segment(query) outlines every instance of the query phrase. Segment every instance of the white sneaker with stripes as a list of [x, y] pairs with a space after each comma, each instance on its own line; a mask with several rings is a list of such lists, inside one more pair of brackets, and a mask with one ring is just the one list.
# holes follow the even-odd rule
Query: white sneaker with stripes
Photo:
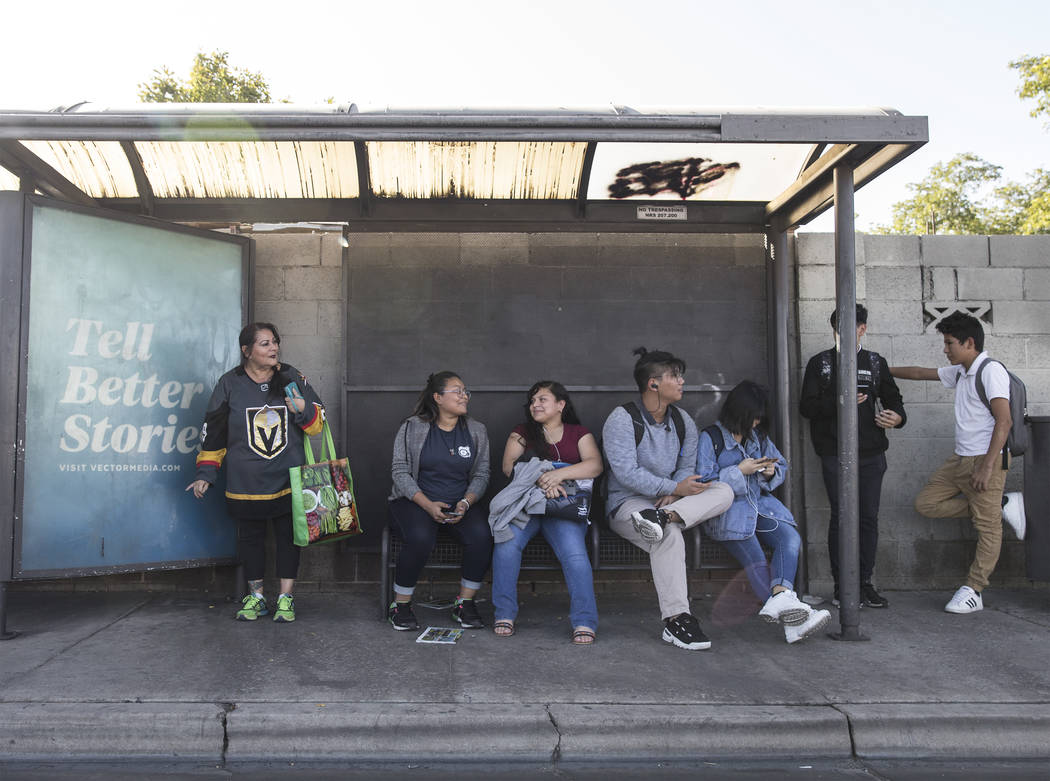
[[952, 598], [945, 607], [946, 612], [958, 614], [964, 614], [977, 612], [983, 610], [983, 597], [970, 587], [964, 585], [958, 589]]

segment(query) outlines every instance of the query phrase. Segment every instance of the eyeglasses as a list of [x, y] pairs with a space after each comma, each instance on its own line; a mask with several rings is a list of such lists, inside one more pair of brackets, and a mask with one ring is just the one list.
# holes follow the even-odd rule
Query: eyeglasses
[[656, 379], [658, 380], [667, 377], [671, 379], [676, 381], [680, 380], [684, 380], [684, 374], [679, 371], [666, 371], [663, 375], [657, 376], [652, 377], [651, 379]]
[[439, 391], [440, 394], [448, 394], [450, 393], [467, 398], [471, 397], [471, 391], [465, 388], [452, 388]]

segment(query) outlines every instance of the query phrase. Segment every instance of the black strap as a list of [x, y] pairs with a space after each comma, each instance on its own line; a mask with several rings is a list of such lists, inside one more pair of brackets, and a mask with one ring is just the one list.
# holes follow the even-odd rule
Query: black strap
[[724, 436], [721, 429], [716, 423], [703, 429], [703, 433], [707, 433], [711, 439], [713, 444], [715, 460], [717, 461], [721, 453], [725, 448], [725, 443]]
[[[645, 425], [641, 412], [635, 402], [629, 402], [621, 406], [629, 413], [633, 423], [636, 448], [640, 445], [644, 435]], [[668, 409], [679, 441], [680, 449], [684, 447], [685, 433], [685, 423], [681, 412], [675, 405], [670, 405]]]

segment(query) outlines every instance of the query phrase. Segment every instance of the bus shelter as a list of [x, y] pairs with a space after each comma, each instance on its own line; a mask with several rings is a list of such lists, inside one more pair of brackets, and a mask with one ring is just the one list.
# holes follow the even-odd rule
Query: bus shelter
[[[789, 331], [791, 232], [831, 208], [835, 208], [836, 302], [841, 336], [838, 366], [843, 584], [842, 637], [860, 638], [855, 577], [848, 573], [858, 566], [857, 453], [854, 192], [928, 141], [928, 119], [887, 109], [815, 109], [711, 108], [638, 111], [623, 106], [594, 110], [485, 109], [361, 110], [355, 105], [302, 108], [286, 105], [159, 105], [107, 110], [83, 104], [47, 112], [0, 111], [0, 188], [133, 218], [212, 227], [241, 223], [343, 223], [351, 234], [441, 232], [480, 233], [754, 234], [765, 235], [765, 332], [768, 378], [774, 397], [774, 435], [779, 442], [791, 442]], [[14, 537], [25, 513], [20, 503], [24, 452], [13, 445], [24, 432], [25, 333], [4, 346], [5, 366], [20, 365], [19, 380], [0, 401], [0, 434], [5, 481], [0, 490], [0, 541]], [[19, 297], [9, 292], [0, 304], [0, 318], [7, 334], [26, 330]], [[15, 545], [0, 560], [0, 584], [17, 574]], [[245, 256], [246, 289], [250, 291], [252, 264]], [[251, 293], [243, 293], [246, 317], [250, 316]]]

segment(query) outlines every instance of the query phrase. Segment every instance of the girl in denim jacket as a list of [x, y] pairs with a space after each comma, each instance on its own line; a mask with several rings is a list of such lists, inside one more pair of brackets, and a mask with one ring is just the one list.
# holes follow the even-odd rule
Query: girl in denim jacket
[[[721, 515], [704, 523], [706, 534], [723, 543], [744, 569], [753, 590], [763, 605], [760, 615], [766, 622], [783, 624], [787, 643], [794, 643], [816, 632], [828, 623], [830, 616], [827, 610], [814, 611], [797, 597], [793, 589], [801, 540], [792, 514], [771, 492], [783, 482], [787, 471], [786, 461], [766, 433], [765, 426], [768, 398], [765, 388], [746, 379], [731, 390], [723, 406], [717, 424], [700, 433], [696, 473], [705, 481], [717, 480], [730, 486], [735, 494], [733, 504]], [[772, 550], [771, 560], [767, 562], [763, 546]], [[716, 441], [720, 446], [716, 456]]]

